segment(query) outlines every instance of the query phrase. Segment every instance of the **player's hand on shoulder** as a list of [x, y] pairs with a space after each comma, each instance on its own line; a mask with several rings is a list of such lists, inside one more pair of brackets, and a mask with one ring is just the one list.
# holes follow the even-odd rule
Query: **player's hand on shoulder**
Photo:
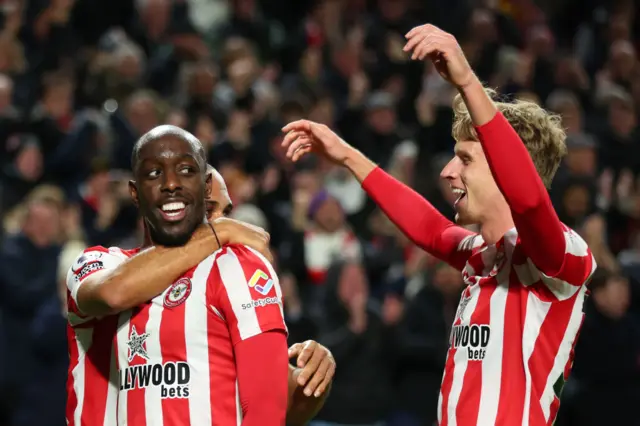
[[411, 52], [411, 58], [414, 60], [423, 60], [428, 57], [433, 63], [439, 74], [449, 82], [457, 87], [464, 87], [473, 82], [476, 77], [471, 68], [458, 42], [454, 36], [431, 24], [427, 24], [415, 27], [405, 35], [407, 42], [404, 48], [404, 52]]
[[332, 354], [329, 349], [313, 340], [309, 340], [302, 343], [296, 343], [289, 348], [289, 359], [297, 358], [296, 363], [296, 369], [294, 373], [296, 381], [299, 387], [304, 387], [304, 394], [308, 397], [313, 396], [317, 398], [322, 396], [329, 388], [335, 374], [336, 368], [336, 363]]
[[336, 163], [342, 165], [348, 157], [349, 152], [354, 149], [327, 126], [308, 120], [297, 120], [286, 125], [282, 130], [285, 134], [284, 138], [281, 145], [286, 151], [286, 157], [295, 162], [306, 154], [310, 152], [323, 156]]
[[273, 257], [270, 250], [270, 234], [265, 230], [259, 227], [246, 223], [225, 217], [216, 219], [211, 222], [218, 236], [221, 245], [234, 244], [238, 244], [245, 245], [261, 253], [267, 259], [273, 263]]

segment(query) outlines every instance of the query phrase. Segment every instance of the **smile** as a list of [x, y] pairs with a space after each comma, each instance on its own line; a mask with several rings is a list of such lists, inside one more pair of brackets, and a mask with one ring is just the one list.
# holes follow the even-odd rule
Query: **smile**
[[466, 195], [466, 191], [460, 188], [456, 188], [452, 187], [451, 189], [453, 193], [454, 194], [458, 197], [457, 198], [454, 203], [454, 206], [458, 204]]
[[184, 202], [172, 202], [163, 204], [159, 210], [164, 220], [168, 222], [178, 222], [184, 219], [186, 215], [186, 209], [187, 207]]

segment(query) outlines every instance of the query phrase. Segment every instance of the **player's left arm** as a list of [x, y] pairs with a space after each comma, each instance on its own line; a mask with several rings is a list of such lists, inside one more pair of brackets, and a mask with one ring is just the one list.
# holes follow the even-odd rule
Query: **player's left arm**
[[287, 426], [299, 426], [306, 425], [320, 410], [329, 394], [336, 366], [335, 360], [328, 348], [314, 341], [310, 340], [305, 342], [292, 345], [289, 349], [289, 359], [296, 358], [296, 367], [289, 365], [289, 404], [287, 412]]
[[408, 42], [404, 49], [412, 52], [415, 59], [432, 58], [438, 71], [457, 88], [465, 103], [475, 127], [494, 179], [510, 207], [524, 253], [542, 274], [576, 285], [582, 285], [590, 274], [592, 258], [585, 245], [569, 231], [564, 229], [552, 205], [545, 187], [522, 140], [496, 106], [471, 68], [459, 44], [453, 36], [432, 25], [427, 24], [413, 29], [407, 34]]
[[234, 350], [240, 398], [243, 412], [242, 426], [280, 426], [285, 424], [288, 394], [288, 369], [287, 332], [282, 309], [282, 294], [277, 277], [270, 263], [257, 251], [241, 245], [224, 246], [222, 251], [216, 258], [210, 279], [223, 285], [217, 285], [214, 304], [218, 312], [214, 312], [223, 316], [229, 330]]

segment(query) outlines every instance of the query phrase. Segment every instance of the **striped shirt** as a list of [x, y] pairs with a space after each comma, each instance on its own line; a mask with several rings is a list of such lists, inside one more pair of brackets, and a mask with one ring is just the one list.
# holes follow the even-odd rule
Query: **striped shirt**
[[563, 225], [566, 244], [564, 264], [560, 272], [552, 277], [542, 273], [524, 253], [515, 228], [511, 230], [495, 245], [486, 245], [480, 235], [471, 235], [460, 241], [455, 256], [459, 259], [461, 255], [468, 258], [462, 273], [467, 286], [463, 292], [451, 332], [446, 365], [438, 405], [439, 424], [443, 426], [548, 425], [553, 424], [559, 405], [559, 393], [568, 375], [573, 359], [573, 350], [583, 318], [583, 303], [587, 293], [586, 283], [597, 266], [585, 242], [573, 231]]
[[72, 426], [89, 425], [240, 425], [242, 420], [242, 410], [240, 406], [233, 348], [236, 343], [269, 330], [286, 330], [282, 310], [282, 296], [277, 277], [268, 261], [257, 252], [245, 246], [229, 246], [218, 251], [182, 276], [164, 292], [146, 304], [120, 314], [97, 318], [84, 315], [77, 307], [77, 290], [87, 277], [99, 271], [115, 268], [138, 252], [113, 248], [95, 247], [85, 250], [72, 267], [67, 276], [69, 307], [68, 343], [71, 361], [68, 378], [67, 423]]

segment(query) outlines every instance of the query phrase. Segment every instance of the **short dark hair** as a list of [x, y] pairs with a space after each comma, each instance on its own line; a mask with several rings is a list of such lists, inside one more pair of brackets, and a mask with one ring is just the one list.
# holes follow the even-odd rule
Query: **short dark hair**
[[172, 125], [162, 125], [154, 128], [139, 138], [134, 145], [131, 158], [131, 165], [132, 171], [136, 171], [138, 160], [139, 162], [139, 151], [147, 143], [152, 142], [167, 136], [172, 136], [182, 140], [190, 144], [197, 153], [201, 163], [203, 173], [206, 173], [207, 159], [206, 153], [203, 145], [193, 134], [179, 127]]

